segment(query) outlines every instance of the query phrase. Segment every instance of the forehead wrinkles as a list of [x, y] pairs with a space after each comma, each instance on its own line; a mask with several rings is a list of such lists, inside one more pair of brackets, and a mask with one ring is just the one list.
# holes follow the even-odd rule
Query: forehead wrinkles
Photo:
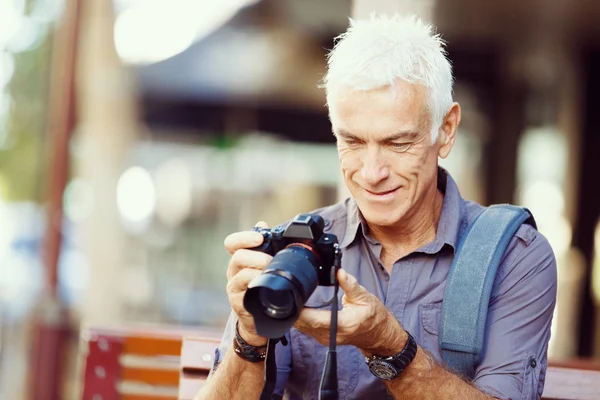
[[424, 133], [429, 131], [430, 119], [430, 114], [425, 101], [426, 88], [422, 85], [405, 84], [401, 85], [387, 86], [367, 91], [354, 90], [348, 87], [342, 88], [330, 93], [329, 99], [329, 115], [334, 133], [341, 130], [360, 136], [374, 128], [384, 134], [393, 134], [397, 132], [408, 130]]

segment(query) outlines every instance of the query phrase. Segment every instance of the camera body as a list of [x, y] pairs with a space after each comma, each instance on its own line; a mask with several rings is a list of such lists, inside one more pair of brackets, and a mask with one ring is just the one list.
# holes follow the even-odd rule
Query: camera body
[[282, 227], [276, 227], [272, 229], [264, 228], [253, 228], [253, 230], [262, 234], [264, 239], [263, 244], [251, 250], [259, 251], [274, 256], [281, 251], [289, 247], [296, 246], [300, 246], [314, 253], [322, 263], [317, 267], [318, 283], [319, 286], [330, 286], [334, 285], [336, 272], [334, 267], [335, 245], [339, 242], [335, 235], [323, 233], [324, 223], [320, 216], [313, 214], [298, 214], [285, 229]]
[[337, 236], [324, 233], [324, 219], [317, 214], [298, 214], [286, 228], [280, 227], [269, 229], [254, 228], [254, 230], [262, 234], [264, 239], [262, 245], [251, 249], [273, 256], [272, 260], [262, 273], [251, 281], [244, 296], [244, 307], [253, 316], [257, 333], [261, 336], [274, 339], [284, 336], [294, 324], [308, 299], [318, 286], [335, 286], [336, 274], [341, 258]]

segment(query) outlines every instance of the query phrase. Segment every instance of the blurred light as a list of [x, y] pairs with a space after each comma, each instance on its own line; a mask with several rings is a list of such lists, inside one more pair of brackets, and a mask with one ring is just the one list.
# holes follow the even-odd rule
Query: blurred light
[[90, 281], [91, 267], [90, 262], [84, 253], [76, 249], [66, 249], [61, 252], [61, 257], [59, 265], [60, 283], [64, 286], [71, 292], [80, 292], [86, 290]]
[[568, 146], [566, 142], [566, 135], [553, 126], [546, 126], [542, 127], [530, 127], [523, 134], [518, 146], [517, 173], [521, 184], [526, 184], [537, 181], [551, 181], [563, 183], [567, 169], [568, 151]]
[[23, 18], [23, 14], [25, 2], [24, 0], [2, 0], [0, 3], [0, 14], [1, 18], [0, 29], [0, 47], [11, 40], [18, 31]]
[[176, 226], [182, 223], [189, 216], [192, 205], [192, 178], [190, 170], [182, 160], [174, 159], [163, 163], [157, 170], [155, 174], [156, 194], [157, 201], [156, 212], [158, 217], [167, 225]]
[[32, 50], [40, 45], [44, 38], [45, 30], [43, 26], [38, 24], [32, 19], [28, 17], [24, 17], [21, 21], [16, 33], [6, 44], [6, 48], [13, 53], [17, 53]]
[[557, 183], [544, 181], [539, 181], [528, 185], [522, 189], [521, 202], [524, 206], [528, 207], [532, 212], [535, 218], [540, 219], [553, 218], [563, 213], [565, 203], [564, 196], [561, 189]]
[[199, 2], [198, 5], [202, 3], [202, 6], [197, 9], [198, 13], [195, 20], [198, 28], [197, 35], [197, 41], [208, 35], [219, 27], [224, 24], [237, 13], [241, 9], [257, 2], [259, 0], [223, 0], [219, 2]]
[[175, 5], [163, 2], [151, 1], [132, 6], [117, 17], [114, 30], [116, 50], [123, 61], [130, 63], [153, 63], [169, 58], [187, 49], [193, 42], [197, 27], [195, 19], [197, 14], [183, 12]]
[[539, 231], [547, 238], [555, 254], [558, 256], [565, 254], [570, 246], [572, 237], [572, 228], [569, 222], [564, 215], [565, 201], [563, 193], [558, 183], [545, 181], [539, 181], [528, 184], [521, 189], [520, 204], [528, 208], [532, 213], [537, 223]]
[[185, 50], [196, 40], [207, 35], [223, 24], [244, 6], [256, 2], [256, 0], [222, 0], [218, 2], [177, 0], [146, 0], [133, 3], [117, 16], [114, 29], [114, 37], [116, 50], [122, 60], [128, 63], [148, 64], [161, 61], [177, 55]]
[[117, 14], [128, 8], [132, 6], [141, 2], [145, 1], [147, 0], [113, 0], [113, 8]]
[[155, 189], [152, 179], [148, 171], [140, 167], [131, 167], [123, 173], [117, 184], [117, 207], [122, 217], [128, 222], [137, 224], [146, 222], [154, 213], [156, 204]]
[[7, 253], [10, 249], [11, 243], [14, 238], [15, 232], [15, 226], [14, 215], [10, 211], [9, 207], [0, 198], [0, 219], [2, 228], [0, 230], [0, 256]]
[[92, 213], [94, 206], [94, 192], [92, 186], [88, 183], [78, 178], [74, 178], [67, 186], [65, 190], [64, 199], [65, 214], [72, 222], [80, 222], [84, 220]]
[[[127, 267], [120, 273], [119, 288], [124, 301], [132, 305], [136, 305], [141, 306], [149, 303], [153, 297], [154, 287], [148, 269], [142, 266]], [[135, 290], [130, 289], [135, 288]]]
[[[9, 52], [5, 52], [0, 53], [0, 91], [9, 82], [13, 75], [15, 67], [14, 58]], [[0, 115], [2, 110], [2, 106], [0, 102]]]
[[571, 244], [572, 238], [572, 228], [568, 220], [564, 216], [560, 215], [553, 218], [541, 219], [536, 219], [539, 231], [545, 236], [552, 248], [557, 258], [559, 258], [566, 254]]
[[23, 318], [34, 305], [38, 294], [43, 286], [43, 269], [40, 262], [39, 257], [29, 254], [14, 252], [0, 257], [0, 265], [3, 265], [2, 274], [0, 274], [0, 302], [6, 302], [7, 306], [3, 311], [7, 311], [9, 315], [17, 319]]
[[46, 24], [51, 23], [57, 20], [64, 10], [65, 2], [64, 0], [39, 0], [34, 2], [31, 8], [29, 15], [32, 20], [37, 23], [42, 24]]

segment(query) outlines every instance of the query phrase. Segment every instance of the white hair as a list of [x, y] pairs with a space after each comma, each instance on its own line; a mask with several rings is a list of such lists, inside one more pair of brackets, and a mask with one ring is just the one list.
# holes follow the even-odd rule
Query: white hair
[[335, 46], [327, 55], [328, 67], [322, 87], [326, 89], [328, 105], [330, 102], [330, 96], [335, 87], [348, 86], [355, 90], [369, 90], [387, 86], [393, 87], [397, 79], [422, 85], [428, 89], [427, 107], [431, 117], [432, 143], [437, 140], [438, 133], [445, 116], [452, 104], [452, 87], [453, 83], [452, 70], [445, 48], [445, 43], [431, 25], [423, 23], [418, 17], [411, 15], [405, 17], [395, 14], [391, 16], [371, 14], [370, 19], [360, 20], [350, 19], [350, 25], [347, 31], [335, 38]]

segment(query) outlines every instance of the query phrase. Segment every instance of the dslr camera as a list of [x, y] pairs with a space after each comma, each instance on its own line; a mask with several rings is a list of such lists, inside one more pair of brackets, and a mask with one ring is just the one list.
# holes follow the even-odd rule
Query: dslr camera
[[335, 286], [336, 274], [341, 258], [337, 236], [330, 234], [324, 234], [324, 219], [317, 214], [298, 214], [286, 228], [280, 227], [269, 229], [253, 228], [264, 236], [264, 241], [262, 245], [253, 249], [273, 256], [272, 260], [262, 273], [250, 282], [244, 297], [244, 307], [253, 316], [257, 333], [261, 336], [271, 339], [281, 338], [291, 329], [308, 299], [318, 286]]

